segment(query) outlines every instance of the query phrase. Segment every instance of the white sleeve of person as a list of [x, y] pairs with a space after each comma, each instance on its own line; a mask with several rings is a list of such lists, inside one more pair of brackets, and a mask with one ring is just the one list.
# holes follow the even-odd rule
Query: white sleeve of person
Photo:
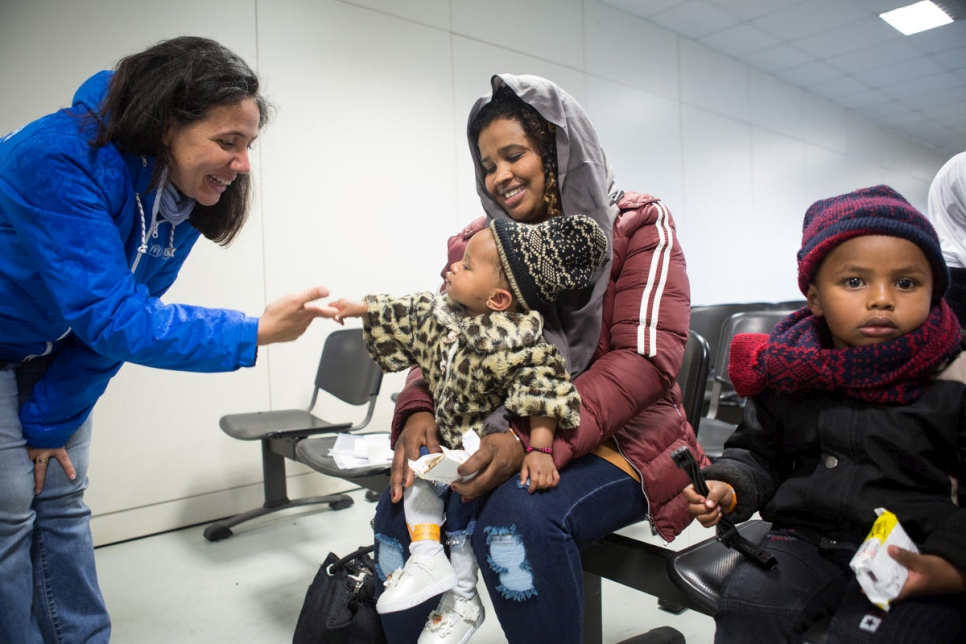
[[855, 573], [858, 581], [870, 601], [881, 609], [888, 611], [890, 607], [890, 601], [898, 595], [908, 576], [908, 569], [888, 555], [888, 546], [894, 545], [917, 554], [919, 549], [910, 539], [894, 514], [880, 507], [875, 510], [878, 517], [869, 534], [849, 563]]

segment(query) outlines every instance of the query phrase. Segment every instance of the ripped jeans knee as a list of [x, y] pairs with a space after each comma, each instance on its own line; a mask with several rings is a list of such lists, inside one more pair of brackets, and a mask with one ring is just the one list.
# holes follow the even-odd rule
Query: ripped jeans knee
[[488, 551], [487, 562], [493, 572], [498, 575], [500, 582], [496, 589], [504, 598], [522, 602], [536, 595], [531, 567], [526, 556], [526, 549], [516, 527], [511, 525], [510, 527], [487, 527], [484, 531]]
[[405, 562], [404, 547], [398, 540], [378, 532], [375, 536], [375, 572], [381, 581], [385, 582], [389, 574], [403, 566]]

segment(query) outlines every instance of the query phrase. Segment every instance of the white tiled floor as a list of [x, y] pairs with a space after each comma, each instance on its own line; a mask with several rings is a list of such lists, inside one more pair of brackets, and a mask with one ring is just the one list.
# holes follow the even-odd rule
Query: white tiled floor
[[[373, 540], [369, 523], [376, 505], [366, 501], [362, 490], [350, 492], [356, 503], [351, 508], [333, 512], [325, 506], [295, 508], [239, 526], [232, 538], [212, 544], [203, 538], [204, 525], [96, 549], [99, 578], [114, 624], [113, 642], [120, 644], [218, 644], [222, 643], [289, 644], [304, 595], [320, 563], [330, 551], [343, 555]], [[673, 626], [684, 634], [688, 644], [705, 644], [712, 641], [713, 620], [690, 610], [675, 616], [658, 609], [655, 598], [604, 580], [604, 642], [615, 643], [661, 625]], [[475, 644], [494, 644], [506, 642], [483, 589], [488, 618], [471, 642]], [[687, 532], [679, 538], [686, 546], [690, 536]]]

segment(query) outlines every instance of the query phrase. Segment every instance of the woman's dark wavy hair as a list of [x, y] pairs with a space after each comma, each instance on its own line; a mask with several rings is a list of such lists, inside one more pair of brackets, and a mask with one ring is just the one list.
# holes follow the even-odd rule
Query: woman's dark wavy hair
[[[112, 142], [124, 153], [157, 157], [151, 184], [155, 189], [171, 163], [170, 152], [161, 141], [165, 131], [172, 126], [179, 127], [204, 118], [210, 108], [235, 105], [247, 98], [254, 100], [259, 110], [259, 129], [268, 122], [272, 108], [265, 98], [259, 94], [259, 82], [255, 74], [241, 58], [215, 41], [199, 37], [179, 37], [161, 42], [142, 52], [128, 56], [118, 62], [105, 99], [99, 111], [100, 125], [93, 146], [102, 146]], [[250, 175], [237, 175], [214, 206], [196, 205], [190, 216], [190, 223], [210, 240], [227, 247], [247, 221], [252, 186]]]
[[522, 100], [508, 86], [504, 85], [495, 91], [491, 100], [480, 109], [470, 126], [470, 131], [473, 141], [478, 141], [481, 131], [494, 121], [503, 118], [512, 119], [521, 123], [525, 133], [537, 143], [544, 170], [546, 187], [543, 199], [547, 206], [548, 219], [562, 214], [561, 199], [557, 179], [557, 153], [555, 131], [555, 126], [542, 117], [537, 110]]

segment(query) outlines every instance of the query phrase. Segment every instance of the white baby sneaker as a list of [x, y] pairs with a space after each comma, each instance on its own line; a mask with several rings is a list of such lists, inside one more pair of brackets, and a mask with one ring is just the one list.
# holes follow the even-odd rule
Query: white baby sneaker
[[484, 608], [478, 594], [469, 599], [459, 597], [448, 591], [443, 596], [437, 608], [431, 614], [416, 644], [466, 644], [484, 621], [485, 613]]
[[441, 548], [436, 555], [415, 554], [410, 556], [403, 567], [396, 570], [387, 577], [384, 591], [377, 601], [377, 612], [381, 614], [395, 612], [414, 607], [441, 593], [445, 592], [456, 585], [457, 578], [452, 565]]

